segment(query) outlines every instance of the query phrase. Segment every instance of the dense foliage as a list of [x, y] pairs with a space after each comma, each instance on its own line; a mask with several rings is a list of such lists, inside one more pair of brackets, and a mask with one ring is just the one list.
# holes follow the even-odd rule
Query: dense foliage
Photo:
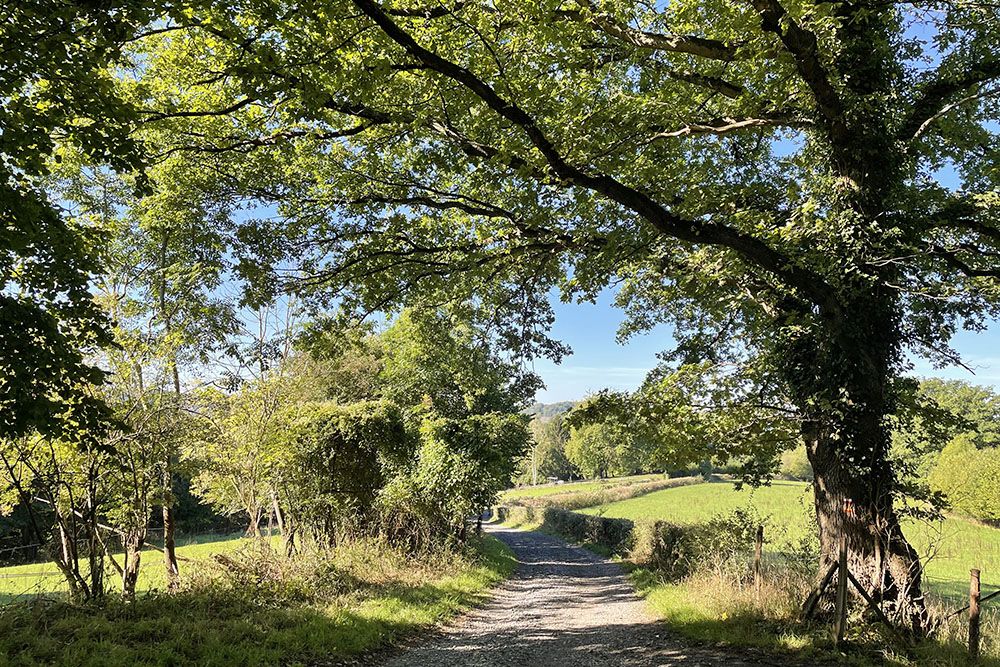
[[1000, 521], [1000, 438], [997, 433], [1000, 422], [1000, 397], [995, 390], [962, 382], [931, 379], [921, 382], [918, 394], [925, 408], [908, 429], [896, 434], [894, 446], [897, 456], [907, 460], [915, 478], [913, 482], [927, 485], [931, 491], [941, 494], [948, 507], [962, 514], [986, 521]]
[[[127, 171], [139, 165], [142, 156], [129, 132], [134, 112], [121, 98], [109, 65], [120, 60], [123, 47], [153, 17], [155, 4], [113, 0], [100, 6], [49, 0], [16, 0], [5, 4], [0, 19], [0, 46], [5, 64], [0, 71], [0, 437], [19, 437], [35, 430], [66, 439], [99, 432], [110, 416], [89, 388], [103, 376], [84, 356], [112, 340], [107, 315], [91, 300], [88, 283], [98, 266], [97, 257], [103, 230], [67, 218], [44, 187], [58, 143], [75, 147], [92, 162]], [[89, 427], [85, 430], [71, 428], [82, 423]]]

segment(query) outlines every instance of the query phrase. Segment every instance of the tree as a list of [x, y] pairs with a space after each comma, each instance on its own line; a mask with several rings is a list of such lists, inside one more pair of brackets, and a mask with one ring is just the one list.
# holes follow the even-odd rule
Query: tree
[[300, 341], [301, 348], [323, 365], [327, 392], [330, 397], [344, 403], [360, 400], [384, 399], [403, 407], [420, 418], [427, 411], [454, 418], [477, 414], [520, 411], [541, 384], [538, 376], [504, 355], [483, 319], [485, 315], [467, 304], [457, 304], [454, 308], [406, 309], [379, 333], [345, 323], [341, 317], [322, 318], [308, 325]]
[[943, 450], [929, 478], [931, 488], [944, 494], [952, 508], [966, 515], [993, 522], [1000, 521], [1000, 449], [995, 447], [977, 448], [972, 435], [965, 433], [955, 437]]
[[501, 491], [510, 485], [518, 461], [528, 447], [527, 417], [522, 415], [492, 413], [468, 416], [458, 419], [432, 415], [423, 420], [420, 430], [421, 445], [413, 471], [408, 481], [413, 484], [424, 505], [431, 508], [437, 521], [464, 541], [466, 534], [466, 520], [491, 506]]
[[[100, 231], [104, 242], [94, 256], [100, 260], [101, 272], [94, 280], [96, 296], [91, 302], [114, 323], [110, 330], [115, 346], [101, 356], [104, 371], [115, 374], [113, 395], [127, 411], [155, 404], [157, 411], [172, 409], [173, 432], [161, 428], [156, 450], [162, 457], [157, 467], [163, 523], [164, 564], [171, 588], [177, 587], [179, 572], [174, 539], [174, 477], [181, 432], [186, 428], [186, 390], [181, 379], [183, 370], [206, 362], [239, 332], [233, 300], [217, 293], [228, 266], [226, 256], [228, 208], [207, 180], [196, 182], [201, 173], [185, 171], [181, 157], [166, 158], [144, 172], [145, 194], [138, 197], [136, 178], [91, 165], [85, 155], [71, 145], [60, 145], [48, 182], [49, 190], [67, 205], [67, 219], [82, 227]], [[148, 148], [163, 144], [156, 132], [150, 131], [141, 134]], [[165, 414], [157, 413], [157, 420], [162, 427]]]
[[81, 601], [99, 598], [104, 595], [104, 550], [99, 531], [98, 517], [105, 507], [108, 488], [101, 475], [106, 453], [96, 448], [83, 448], [73, 441], [65, 442], [38, 434], [0, 440], [0, 462], [3, 466], [0, 478], [0, 496], [21, 502], [28, 510], [32, 529], [39, 544], [53, 543], [53, 561], [65, 578], [71, 599]]
[[1000, 395], [990, 387], [973, 385], [960, 380], [946, 380], [929, 378], [921, 381], [918, 392], [921, 398], [930, 403], [935, 407], [955, 417], [951, 420], [939, 420], [934, 425], [944, 429], [942, 433], [929, 433], [926, 427], [915, 429], [917, 436], [928, 439], [928, 446], [940, 451], [945, 442], [963, 433], [970, 433], [977, 448], [1000, 446]]
[[[632, 315], [625, 333], [672, 320], [681, 339], [678, 362], [731, 359], [754, 369], [795, 413], [815, 476], [816, 506], [823, 564], [835, 559], [841, 535], [847, 535], [852, 571], [894, 613], [918, 631], [925, 623], [917, 555], [902, 533], [896, 507], [899, 488], [889, 457], [889, 418], [896, 410], [908, 351], [951, 362], [948, 340], [958, 326], [979, 327], [997, 304], [995, 135], [984, 119], [996, 116], [1000, 62], [994, 53], [1000, 25], [992, 9], [956, 2], [840, 3], [681, 0], [665, 6], [622, 2], [381, 4], [375, 0], [344, 0], [317, 7], [260, 3], [199, 9], [182, 47], [194, 55], [179, 62], [186, 81], [243, 81], [236, 94], [187, 112], [230, 116], [232, 130], [190, 150], [234, 155], [227, 177], [249, 195], [278, 206], [285, 224], [252, 226], [243, 234], [259, 268], [297, 259], [306, 283], [361, 311], [474, 297], [496, 310], [497, 333], [524, 354], [563, 352], [546, 342], [549, 288], [587, 299], [609, 284], [622, 284], [619, 301]], [[934, 176], [942, 164], [954, 165], [958, 188], [944, 187]], [[842, 509], [849, 498], [858, 510], [846, 521]]]
[[344, 406], [327, 401], [288, 406], [282, 444], [275, 461], [277, 486], [284, 509], [285, 539], [290, 546], [302, 533], [322, 543], [333, 543], [340, 537], [373, 532], [378, 528], [375, 505], [380, 489], [413, 455], [413, 444], [405, 429], [398, 407], [386, 402], [361, 402]]
[[604, 478], [615, 473], [615, 453], [614, 430], [605, 424], [597, 423], [572, 428], [565, 446], [565, 454], [568, 460], [587, 478]]
[[742, 483], [758, 484], [768, 479], [777, 471], [780, 454], [801, 442], [794, 410], [769, 392], [767, 373], [758, 368], [707, 362], [682, 364], [678, 369], [666, 364], [652, 370], [637, 391], [630, 393], [603, 391], [579, 405], [566, 419], [575, 426], [594, 424], [612, 428], [618, 442], [616, 460], [635, 468], [673, 470], [699, 466], [707, 477], [716, 466], [733, 466], [740, 472]]
[[[111, 416], [90, 388], [104, 377], [84, 356], [112, 342], [107, 318], [91, 299], [88, 282], [98, 268], [96, 257], [101, 238], [97, 230], [67, 219], [43, 188], [58, 141], [77, 147], [89, 160], [123, 170], [139, 167], [141, 154], [129, 133], [136, 112], [119, 95], [109, 66], [120, 61], [122, 48], [153, 15], [154, 4], [112, 0], [99, 6], [50, 0], [15, 0], [5, 3], [0, 33], [5, 62], [0, 77], [0, 281], [0, 437], [16, 438], [38, 432], [57, 439], [97, 434]], [[76, 423], [66, 423], [71, 410]], [[76, 428], [82, 420], [89, 428]]]
[[534, 484], [543, 483], [547, 478], [554, 477], [565, 480], [571, 478], [575, 468], [565, 455], [565, 447], [569, 437], [569, 430], [565, 425], [561, 416], [546, 418], [537, 415], [531, 420], [530, 429], [533, 442], [530, 450], [522, 463], [523, 470], [520, 474], [519, 483]]
[[808, 460], [808, 456], [804, 444], [782, 453], [780, 471], [783, 475], [799, 480], [810, 480], [812, 477], [812, 470]]

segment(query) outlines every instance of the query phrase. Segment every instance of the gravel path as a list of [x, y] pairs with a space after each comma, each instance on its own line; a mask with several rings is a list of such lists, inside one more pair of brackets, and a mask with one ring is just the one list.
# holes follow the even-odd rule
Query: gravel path
[[425, 644], [408, 649], [384, 662], [384, 667], [592, 667], [642, 667], [684, 665], [744, 667], [763, 664], [751, 658], [684, 646], [668, 636], [666, 628], [648, 613], [619, 566], [588, 551], [540, 533], [490, 526], [485, 529], [510, 546], [520, 563], [514, 575], [497, 589], [490, 602], [469, 614]]

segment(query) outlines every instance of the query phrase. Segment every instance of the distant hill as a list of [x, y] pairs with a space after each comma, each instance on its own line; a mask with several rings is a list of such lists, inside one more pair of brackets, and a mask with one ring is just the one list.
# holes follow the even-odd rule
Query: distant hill
[[579, 403], [578, 401], [562, 401], [548, 404], [539, 402], [532, 404], [529, 408], [525, 409], [524, 414], [535, 415], [542, 419], [549, 419], [563, 414], [569, 411]]

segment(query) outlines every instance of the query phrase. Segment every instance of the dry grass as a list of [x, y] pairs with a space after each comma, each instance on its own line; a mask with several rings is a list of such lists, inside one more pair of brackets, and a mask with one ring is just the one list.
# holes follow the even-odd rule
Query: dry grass
[[509, 504], [533, 507], [557, 507], [562, 509], [573, 510], [598, 506], [627, 500], [663, 490], [703, 483], [703, 477], [684, 477], [646, 481], [633, 481], [626, 483], [590, 488], [582, 491], [574, 490], [540, 496], [512, 498]]

